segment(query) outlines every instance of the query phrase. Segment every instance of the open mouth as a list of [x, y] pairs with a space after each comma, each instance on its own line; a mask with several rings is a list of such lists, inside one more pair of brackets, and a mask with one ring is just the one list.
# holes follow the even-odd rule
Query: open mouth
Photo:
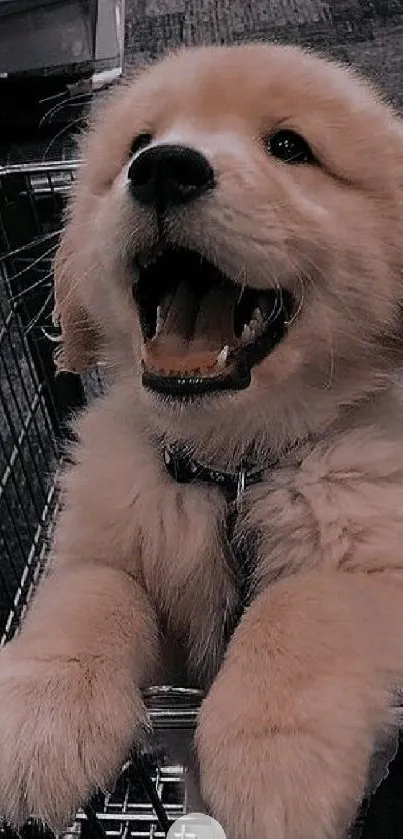
[[292, 297], [286, 290], [278, 289], [264, 291], [237, 284], [226, 276], [215, 266], [199, 254], [182, 248], [175, 249], [168, 247], [136, 263], [138, 279], [133, 288], [133, 295], [138, 308], [143, 337], [142, 362], [142, 381], [144, 386], [157, 392], [176, 397], [207, 394], [227, 390], [240, 390], [248, 387], [251, 381], [251, 369], [268, 355], [285, 336], [293, 305]]

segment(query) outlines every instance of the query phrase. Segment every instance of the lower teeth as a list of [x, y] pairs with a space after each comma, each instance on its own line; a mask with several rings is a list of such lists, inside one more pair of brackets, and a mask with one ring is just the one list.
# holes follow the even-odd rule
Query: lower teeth
[[217, 358], [217, 362], [216, 363], [217, 367], [221, 368], [225, 367], [229, 351], [229, 347], [227, 344], [220, 352]]

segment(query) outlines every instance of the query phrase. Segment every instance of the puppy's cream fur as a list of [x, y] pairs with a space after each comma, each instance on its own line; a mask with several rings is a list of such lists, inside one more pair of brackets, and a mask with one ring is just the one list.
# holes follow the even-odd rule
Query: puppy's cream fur
[[[175, 639], [186, 653], [189, 678], [208, 687], [196, 737], [203, 797], [231, 839], [339, 839], [344, 836], [363, 796], [371, 754], [378, 736], [396, 721], [391, 711], [394, 690], [403, 682], [403, 430], [400, 389], [403, 210], [403, 134], [400, 120], [365, 83], [347, 71], [296, 49], [258, 45], [239, 48], [206, 48], [174, 54], [113, 94], [83, 141], [84, 158], [56, 262], [56, 293], [64, 340], [59, 367], [80, 370], [100, 357], [109, 364], [113, 381], [108, 393], [79, 420], [75, 462], [64, 477], [65, 502], [56, 533], [50, 572], [40, 588], [19, 637], [0, 654], [0, 811], [18, 825], [30, 813], [62, 826], [96, 785], [106, 786], [145, 724], [140, 688], [161, 676], [166, 634]], [[153, 214], [135, 205], [126, 185], [131, 143], [139, 132], [152, 132], [154, 142], [184, 142], [204, 152], [219, 175], [218, 189], [170, 215], [165, 229], [169, 241], [201, 251], [237, 281], [264, 288], [278, 284], [293, 291], [300, 307], [284, 341], [254, 370], [250, 388], [179, 408], [142, 391], [139, 370], [139, 326], [131, 292], [133, 255], [154, 245], [158, 231]], [[202, 460], [233, 469], [250, 445], [262, 465], [277, 453], [281, 464], [246, 494], [237, 519], [240, 533], [260, 533], [254, 579], [255, 597], [234, 634], [224, 660], [223, 617], [238, 605], [233, 573], [221, 537], [226, 504], [218, 489], [173, 483], [162, 465], [161, 446], [161, 440], [183, 440]], [[303, 133], [321, 164], [289, 167], [271, 157], [263, 140], [280, 125]], [[299, 438], [306, 441], [286, 456], [285, 447]]]

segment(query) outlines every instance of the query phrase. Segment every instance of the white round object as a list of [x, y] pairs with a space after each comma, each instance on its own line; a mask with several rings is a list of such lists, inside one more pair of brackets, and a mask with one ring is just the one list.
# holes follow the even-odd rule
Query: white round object
[[227, 839], [223, 829], [215, 819], [205, 814], [197, 813], [191, 813], [177, 819], [170, 828], [167, 835], [167, 839]]

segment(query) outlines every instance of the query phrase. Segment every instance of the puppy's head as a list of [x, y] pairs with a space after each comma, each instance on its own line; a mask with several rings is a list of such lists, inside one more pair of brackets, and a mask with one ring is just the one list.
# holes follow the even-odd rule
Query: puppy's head
[[362, 397], [383, 381], [396, 363], [400, 313], [403, 221], [403, 136], [400, 122], [366, 85], [344, 69], [290, 47], [258, 46], [195, 49], [173, 54], [113, 95], [84, 140], [84, 162], [71, 203], [70, 215], [56, 262], [56, 302], [64, 336], [63, 366], [81, 370], [101, 352], [150, 409], [150, 418], [186, 434], [245, 441], [270, 435], [295, 436], [334, 416], [340, 406]]

